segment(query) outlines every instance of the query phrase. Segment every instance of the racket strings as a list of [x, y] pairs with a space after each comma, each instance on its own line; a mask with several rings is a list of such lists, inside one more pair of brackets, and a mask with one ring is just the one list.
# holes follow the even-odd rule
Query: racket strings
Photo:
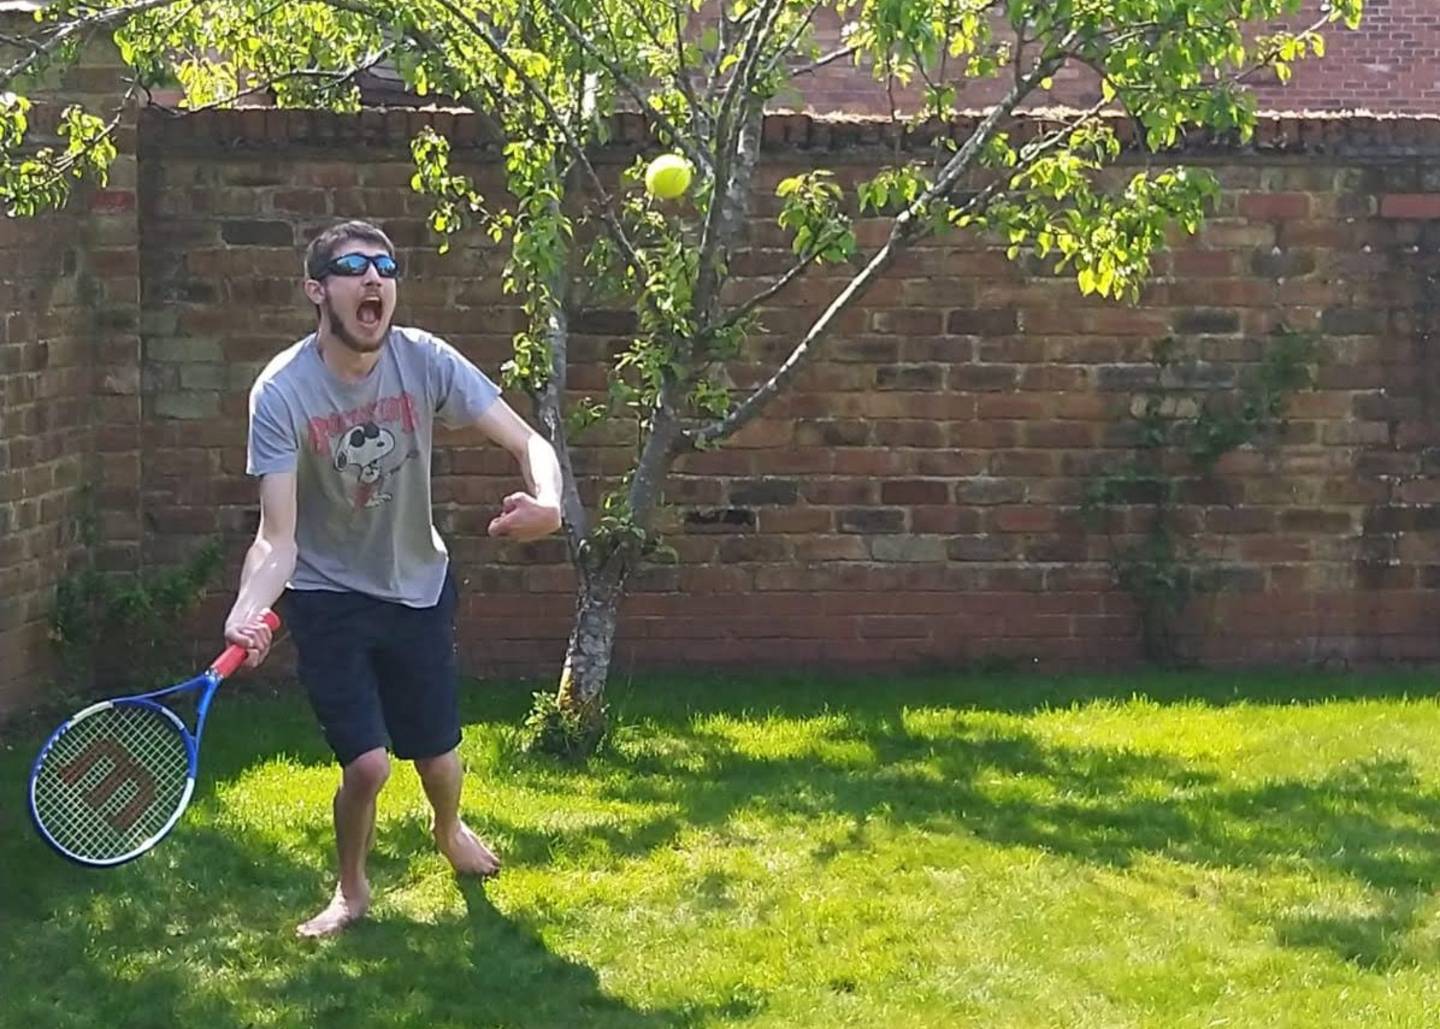
[[124, 704], [108, 707], [76, 720], [56, 739], [46, 755], [34, 785], [35, 812], [45, 831], [63, 848], [80, 857], [98, 861], [117, 859], [133, 852], [161, 831], [182, 803], [189, 775], [189, 752], [176, 724], [161, 712], [143, 705]]

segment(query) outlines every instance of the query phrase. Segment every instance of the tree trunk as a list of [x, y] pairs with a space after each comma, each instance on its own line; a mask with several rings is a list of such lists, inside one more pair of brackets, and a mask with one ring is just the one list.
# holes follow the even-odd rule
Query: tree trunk
[[615, 636], [619, 609], [629, 568], [617, 555], [605, 568], [583, 577], [578, 589], [574, 624], [569, 640], [558, 692], [558, 700], [562, 709], [576, 716], [585, 724], [604, 724], [604, 693]]
[[640, 541], [649, 530], [674, 453], [680, 429], [674, 417], [673, 382], [663, 387], [651, 419], [651, 425], [627, 493], [631, 529], [639, 535], [618, 534], [584, 541], [574, 552], [578, 576], [576, 613], [560, 681], [549, 718], [559, 735], [542, 744], [543, 749], [573, 754], [592, 752], [606, 729], [605, 689], [615, 637], [619, 608], [629, 576], [642, 560], [643, 548]]
[[608, 727], [605, 691], [614, 644], [620, 603], [624, 594], [626, 581], [637, 559], [631, 548], [621, 545], [596, 566], [590, 562], [580, 563], [575, 616], [558, 688], [554, 694], [538, 693], [530, 719], [531, 733], [529, 744], [531, 748], [570, 758], [589, 756], [598, 746]]

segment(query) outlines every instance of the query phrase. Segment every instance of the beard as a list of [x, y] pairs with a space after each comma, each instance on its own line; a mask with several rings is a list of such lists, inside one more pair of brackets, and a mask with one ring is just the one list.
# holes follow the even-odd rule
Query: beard
[[346, 348], [356, 353], [367, 354], [376, 352], [383, 346], [388, 336], [390, 325], [388, 321], [378, 325], [379, 332], [374, 340], [360, 338], [351, 331], [327, 295], [321, 304], [328, 318], [331, 332]]

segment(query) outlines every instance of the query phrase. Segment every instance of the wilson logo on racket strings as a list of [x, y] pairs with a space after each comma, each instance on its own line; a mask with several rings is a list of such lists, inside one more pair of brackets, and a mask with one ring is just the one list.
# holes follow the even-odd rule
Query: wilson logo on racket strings
[[[134, 859], [155, 846], [176, 824], [192, 798], [200, 742], [211, 700], [221, 683], [240, 669], [246, 660], [246, 648], [232, 642], [198, 675], [159, 690], [97, 702], [75, 713], [58, 726], [38, 751], [29, 776], [28, 805], [31, 821], [40, 837], [64, 858], [91, 868], [111, 868]], [[174, 710], [155, 699], [184, 693], [197, 694], [193, 734]], [[267, 609], [259, 617], [272, 633], [280, 628], [280, 619]]]
[[109, 758], [111, 770], [84, 795], [84, 801], [99, 812], [126, 783], [134, 784], [135, 792], [129, 803], [104, 816], [112, 827], [121, 832], [127, 831], [147, 809], [155, 797], [156, 787], [153, 776], [127, 752], [110, 739], [95, 739], [58, 771], [58, 777], [68, 785], [77, 785], [102, 759]]

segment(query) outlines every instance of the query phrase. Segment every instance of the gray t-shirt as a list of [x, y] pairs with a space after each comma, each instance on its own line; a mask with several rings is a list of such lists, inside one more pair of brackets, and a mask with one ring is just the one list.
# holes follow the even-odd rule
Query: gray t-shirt
[[472, 423], [500, 396], [498, 386], [451, 345], [419, 329], [394, 327], [373, 370], [364, 380], [349, 383], [325, 366], [314, 333], [275, 357], [258, 377], [250, 393], [247, 471], [252, 476], [294, 471], [297, 479], [297, 563], [290, 585], [297, 590], [353, 591], [417, 608], [437, 604], [448, 567], [448, 552], [432, 520], [430, 477], [434, 421], [454, 428]]

